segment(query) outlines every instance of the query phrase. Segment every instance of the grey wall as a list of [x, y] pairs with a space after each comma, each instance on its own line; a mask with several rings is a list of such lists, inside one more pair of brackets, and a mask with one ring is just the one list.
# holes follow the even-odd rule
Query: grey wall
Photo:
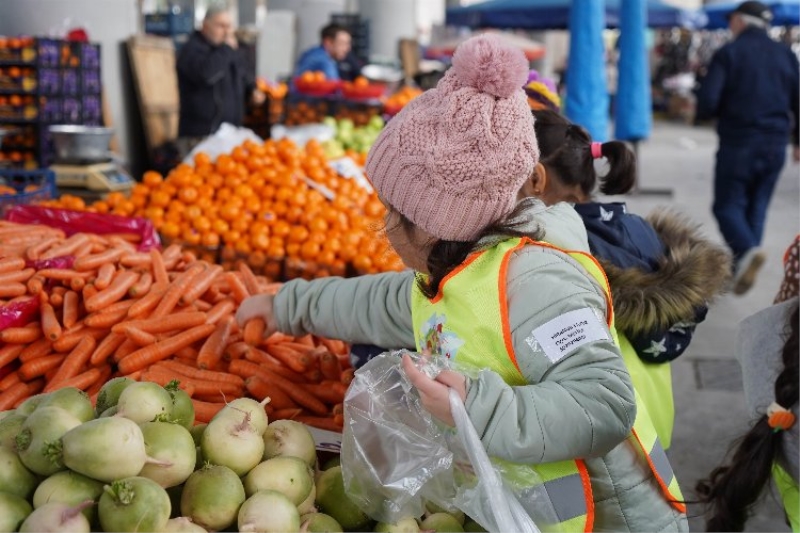
[[102, 66], [102, 79], [106, 97], [110, 107], [121, 153], [124, 158], [128, 158], [134, 152], [130, 129], [139, 127], [136, 108], [126, 105], [125, 100], [130, 93], [130, 88], [126, 87], [129, 76], [122, 55], [125, 49], [120, 45], [136, 32], [137, 24], [136, 0], [0, 0], [0, 35], [25, 35], [44, 36], [62, 28], [66, 19], [71, 21], [70, 27], [85, 27], [91, 41], [101, 44]]
[[297, 16], [297, 32], [295, 57], [308, 48], [319, 44], [319, 32], [329, 21], [331, 13], [346, 13], [349, 6], [348, 0], [267, 0], [267, 11], [277, 10], [294, 12]]

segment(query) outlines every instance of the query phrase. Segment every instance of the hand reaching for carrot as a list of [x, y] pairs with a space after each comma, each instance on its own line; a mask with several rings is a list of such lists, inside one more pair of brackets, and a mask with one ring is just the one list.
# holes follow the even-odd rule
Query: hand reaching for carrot
[[236, 320], [240, 328], [244, 329], [247, 323], [253, 319], [259, 318], [263, 320], [266, 326], [263, 333], [264, 337], [268, 337], [278, 330], [273, 311], [273, 304], [274, 296], [266, 294], [259, 294], [247, 298], [241, 303], [236, 314]]

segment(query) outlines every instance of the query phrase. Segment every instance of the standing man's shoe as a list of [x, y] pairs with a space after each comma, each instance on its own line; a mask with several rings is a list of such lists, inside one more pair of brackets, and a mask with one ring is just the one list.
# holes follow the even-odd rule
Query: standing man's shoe
[[743, 295], [752, 287], [756, 280], [758, 272], [763, 265], [766, 259], [766, 254], [759, 248], [750, 248], [742, 257], [738, 264], [733, 282], [733, 292], [737, 295]]

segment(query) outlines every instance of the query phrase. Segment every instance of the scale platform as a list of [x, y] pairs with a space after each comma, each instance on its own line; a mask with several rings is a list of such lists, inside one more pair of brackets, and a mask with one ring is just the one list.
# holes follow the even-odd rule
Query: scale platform
[[137, 183], [113, 162], [106, 162], [87, 165], [75, 165], [55, 164], [50, 167], [55, 173], [57, 187], [62, 188], [87, 189], [91, 191], [105, 192], [110, 191], [128, 191]]

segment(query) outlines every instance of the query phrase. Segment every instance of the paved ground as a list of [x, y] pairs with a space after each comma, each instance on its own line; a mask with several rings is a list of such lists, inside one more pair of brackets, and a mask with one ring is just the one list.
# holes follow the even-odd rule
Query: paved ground
[[[676, 427], [670, 457], [687, 499], [692, 499], [694, 483], [721, 462], [731, 441], [746, 431], [748, 420], [745, 412], [739, 367], [733, 354], [737, 323], [749, 315], [770, 305], [782, 280], [782, 254], [800, 229], [800, 167], [788, 160], [771, 204], [763, 246], [770, 256], [754, 288], [745, 297], [725, 296], [711, 308], [708, 318], [698, 329], [691, 346], [672, 366], [676, 408]], [[641, 190], [670, 189], [675, 193], [670, 197], [643, 194], [626, 198], [631, 211], [643, 215], [660, 204], [677, 207], [702, 224], [710, 238], [723, 242], [711, 213], [712, 174], [717, 138], [712, 130], [665, 122], [656, 122], [652, 137], [640, 147]], [[781, 508], [774, 498], [768, 495], [748, 524], [746, 531], [789, 531], [783, 520]], [[693, 531], [705, 531], [700, 507], [692, 506], [690, 524]]]

